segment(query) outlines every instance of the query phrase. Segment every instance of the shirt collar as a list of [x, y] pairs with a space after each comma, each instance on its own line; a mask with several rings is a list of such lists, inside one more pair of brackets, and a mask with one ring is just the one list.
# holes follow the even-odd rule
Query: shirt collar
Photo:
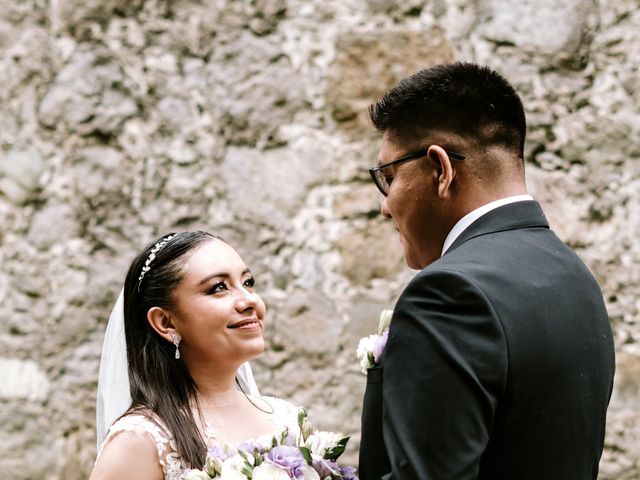
[[444, 255], [458, 237], [474, 222], [479, 218], [489, 212], [497, 208], [512, 203], [533, 200], [533, 197], [529, 195], [514, 195], [490, 202], [470, 212], [459, 220], [450, 231], [444, 242], [441, 255]]

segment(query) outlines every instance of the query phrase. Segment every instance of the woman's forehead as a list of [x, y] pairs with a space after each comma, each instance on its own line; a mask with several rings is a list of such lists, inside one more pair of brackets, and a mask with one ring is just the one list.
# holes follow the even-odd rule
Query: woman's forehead
[[210, 275], [214, 273], [224, 273], [231, 274], [243, 272], [247, 268], [242, 259], [233, 247], [222, 241], [217, 239], [213, 239], [198, 247], [187, 259], [184, 264], [185, 272], [185, 277], [205, 275]]

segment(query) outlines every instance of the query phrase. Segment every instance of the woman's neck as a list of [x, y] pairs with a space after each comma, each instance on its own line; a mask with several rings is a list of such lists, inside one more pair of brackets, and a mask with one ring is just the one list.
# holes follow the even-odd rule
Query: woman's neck
[[200, 370], [190, 371], [192, 377], [197, 387], [200, 406], [205, 408], [233, 404], [240, 400], [241, 396], [236, 388], [236, 375], [237, 369], [233, 368], [226, 371], [220, 371], [218, 368], [214, 371], [206, 370], [207, 371]]
[[199, 389], [198, 398], [200, 409], [207, 410], [218, 408], [236, 406], [244, 401], [244, 397], [240, 391], [234, 388], [226, 391], [213, 392], [209, 391], [203, 391]]

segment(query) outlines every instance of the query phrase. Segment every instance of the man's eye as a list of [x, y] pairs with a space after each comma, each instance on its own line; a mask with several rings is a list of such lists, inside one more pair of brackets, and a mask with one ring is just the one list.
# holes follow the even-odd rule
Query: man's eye
[[247, 279], [244, 283], [245, 288], [253, 288], [255, 284], [255, 280], [252, 276], [251, 278]]
[[220, 282], [213, 285], [209, 292], [210, 294], [219, 293], [228, 289], [224, 282]]
[[391, 175], [384, 175], [384, 178], [387, 184], [387, 185], [391, 185], [393, 178], [393, 176]]

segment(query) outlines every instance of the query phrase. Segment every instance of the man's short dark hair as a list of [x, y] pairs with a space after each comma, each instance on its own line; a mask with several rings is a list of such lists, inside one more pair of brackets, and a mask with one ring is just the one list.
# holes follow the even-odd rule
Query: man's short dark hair
[[399, 138], [410, 140], [420, 136], [430, 129], [446, 130], [461, 136], [471, 136], [483, 145], [502, 145], [517, 152], [522, 159], [526, 132], [526, 121], [522, 103], [516, 91], [504, 77], [489, 68], [471, 63], [459, 62], [439, 65], [418, 72], [402, 80], [386, 93], [381, 100], [369, 108], [369, 114], [374, 127], [381, 132], [387, 132]]

